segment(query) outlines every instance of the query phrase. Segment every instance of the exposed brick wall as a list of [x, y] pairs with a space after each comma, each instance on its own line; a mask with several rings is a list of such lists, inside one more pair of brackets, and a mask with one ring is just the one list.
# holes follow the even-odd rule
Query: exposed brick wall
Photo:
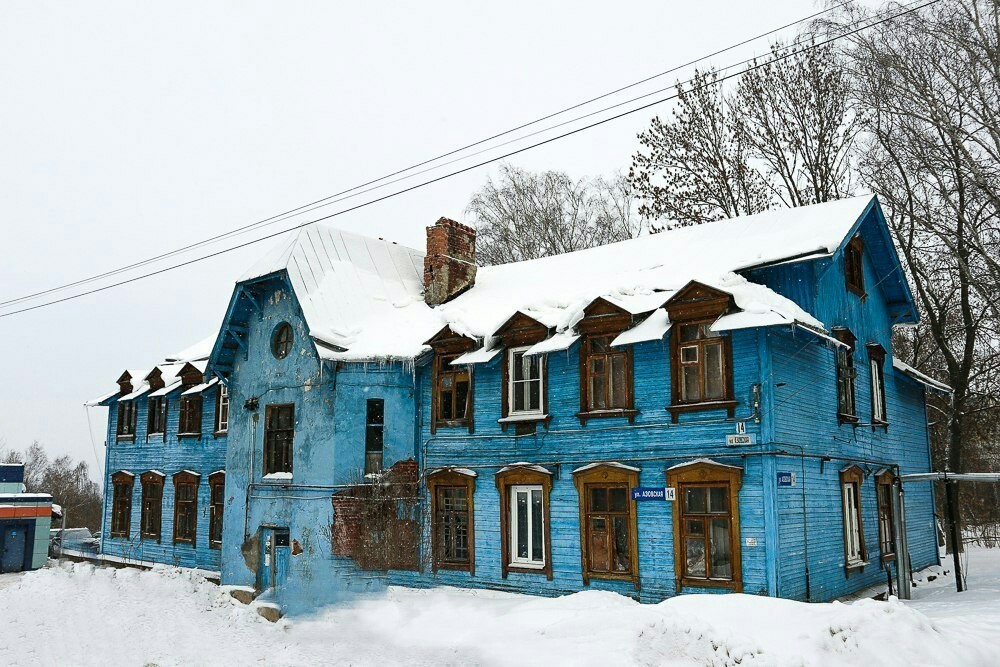
[[432, 226], [427, 227], [427, 245], [424, 263], [424, 273], [425, 301], [430, 305], [437, 305], [445, 302], [474, 285], [477, 270], [475, 249], [476, 235], [475, 229], [447, 218], [442, 217]]

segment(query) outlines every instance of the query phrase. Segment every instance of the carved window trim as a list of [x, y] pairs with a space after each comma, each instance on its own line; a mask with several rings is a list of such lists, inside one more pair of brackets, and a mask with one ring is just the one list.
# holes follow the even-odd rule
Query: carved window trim
[[132, 498], [134, 483], [134, 475], [125, 471], [118, 471], [111, 476], [113, 498], [112, 503], [112, 512], [109, 532], [111, 537], [128, 538], [130, 534]]
[[[474, 395], [475, 383], [473, 365], [452, 366], [450, 362], [462, 354], [470, 351], [477, 345], [473, 339], [454, 333], [448, 326], [426, 342], [434, 351], [431, 386], [431, 415], [430, 428], [432, 435], [439, 428], [466, 427], [470, 433], [474, 430]], [[464, 416], [459, 419], [444, 419], [440, 416], [442, 396], [441, 387], [444, 377], [451, 377], [453, 388], [463, 375], [468, 384]]]
[[[699, 462], [666, 470], [667, 487], [676, 488], [676, 499], [673, 504], [673, 532], [675, 579], [678, 593], [685, 587], [708, 588], [725, 588], [737, 593], [743, 591], [739, 501], [739, 494], [742, 484], [742, 468], [711, 462]], [[707, 488], [724, 486], [727, 490], [729, 529], [729, 541], [732, 575], [729, 579], [700, 577], [689, 575], [686, 571], [685, 540], [688, 536], [685, 518], [690, 515], [694, 518], [709, 516], [720, 518], [727, 515], [696, 514], [687, 512], [685, 491], [690, 488]]]
[[[631, 489], [638, 486], [639, 471], [610, 464], [600, 464], [593, 467], [573, 473], [574, 481], [578, 494], [581, 549], [581, 567], [584, 585], [589, 585], [591, 579], [599, 579], [632, 581], [635, 589], [639, 591], [639, 572], [637, 519], [636, 504], [631, 495]], [[627, 526], [629, 530], [628, 543], [630, 569], [626, 572], [619, 573], [594, 570], [590, 567], [591, 523], [590, 519], [622, 513], [616, 512], [604, 512], [591, 507], [590, 500], [591, 490], [598, 487], [617, 488], [625, 487], [627, 497]]]
[[[862, 506], [862, 498], [864, 474], [861, 468], [855, 464], [840, 472], [840, 491], [842, 506], [845, 569], [849, 571], [862, 568], [868, 564], [868, 557], [865, 541]], [[857, 555], [852, 554], [852, 545], [856, 541]]]
[[154, 471], [147, 471], [140, 476], [142, 491], [140, 521], [140, 539], [149, 539], [160, 543], [162, 534], [162, 506], [164, 482], [164, 475]]
[[[716, 409], [726, 409], [729, 417], [733, 417], [738, 403], [734, 398], [732, 351], [731, 337], [726, 333], [684, 342], [680, 340], [682, 327], [694, 326], [709, 328], [716, 318], [710, 319], [698, 319], [674, 322], [671, 328], [671, 389], [672, 403], [668, 408], [676, 424], [680, 413]], [[704, 398], [705, 388], [707, 384], [705, 358], [708, 346], [721, 346], [723, 393], [721, 398]], [[695, 348], [698, 359], [694, 362], [698, 367], [700, 399], [685, 400], [682, 397], [682, 376], [683, 367], [691, 364], [684, 362], [682, 349]]]
[[[195, 547], [197, 534], [198, 506], [198, 496], [200, 481], [200, 476], [190, 471], [181, 471], [173, 475], [174, 493], [174, 515], [173, 544], [189, 544]], [[182, 515], [189, 515], [189, 526], [182, 526]]]
[[[513, 466], [496, 474], [495, 481], [500, 497], [501, 572], [503, 578], [507, 578], [509, 572], [544, 574], [549, 581], [553, 578], [551, 548], [550, 496], [553, 475], [524, 466]], [[541, 568], [513, 562], [513, 532], [511, 523], [512, 511], [512, 492], [514, 488], [523, 486], [540, 487], [542, 499], [542, 532], [544, 564]]]
[[[472, 475], [456, 472], [450, 468], [433, 472], [427, 475], [427, 486], [430, 497], [431, 513], [431, 534], [432, 568], [435, 573], [441, 569], [468, 571], [471, 577], [475, 575], [475, 514], [474, 497], [476, 478]], [[445, 512], [457, 513], [441, 507], [441, 492], [453, 489], [463, 489], [466, 494], [466, 506], [467, 556], [465, 560], [443, 558], [440, 546], [443, 528], [440, 519]]]

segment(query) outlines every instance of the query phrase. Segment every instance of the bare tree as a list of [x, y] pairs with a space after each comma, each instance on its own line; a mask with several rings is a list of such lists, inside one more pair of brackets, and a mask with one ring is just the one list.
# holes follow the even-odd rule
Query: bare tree
[[61, 456], [51, 461], [44, 447], [37, 440], [23, 452], [11, 450], [0, 452], [0, 461], [7, 463], [24, 463], [24, 483], [27, 493], [47, 493], [52, 495], [54, 502], [66, 508], [71, 526], [84, 526], [96, 531], [100, 528], [102, 517], [102, 505], [103, 501], [98, 484], [90, 478], [89, 466], [84, 462], [75, 462], [70, 456]]
[[[861, 146], [859, 172], [864, 184], [878, 192], [889, 215], [894, 237], [907, 262], [909, 274], [923, 318], [919, 329], [911, 335], [912, 361], [919, 367], [946, 380], [956, 390], [952, 404], [941, 407], [945, 414], [938, 464], [957, 472], [966, 470], [968, 461], [985, 444], [975, 437], [984, 416], [995, 421], [1000, 395], [1000, 349], [996, 334], [1000, 326], [1000, 274], [996, 258], [1000, 252], [998, 180], [1000, 173], [1000, 91], [998, 87], [997, 4], [986, 0], [950, 0], [855, 36], [845, 53], [854, 83], [854, 104], [866, 108], [865, 141]], [[955, 512], [948, 542], [959, 542], [958, 487], [952, 484], [945, 490], [950, 512]], [[845, 20], [856, 20], [865, 10], [854, 9]]]
[[490, 179], [469, 201], [467, 212], [478, 232], [477, 245], [477, 259], [484, 265], [502, 264], [558, 254], [632, 238], [642, 232], [638, 217], [634, 215], [632, 192], [623, 176], [574, 180], [564, 172], [550, 171], [535, 174], [504, 163], [497, 181]]
[[725, 92], [715, 72], [698, 72], [688, 86], [679, 86], [677, 103], [668, 122], [654, 117], [648, 130], [638, 135], [642, 148], [634, 155], [630, 178], [642, 203], [640, 214], [652, 218], [667, 219], [666, 226], [695, 224], [718, 219], [757, 213], [774, 205], [795, 206], [832, 200], [850, 194], [852, 187], [850, 161], [859, 119], [849, 102], [850, 81], [832, 45], [817, 46], [807, 40], [790, 48], [775, 43], [768, 58], [750, 63], [733, 92]]
[[697, 72], [689, 86], [678, 86], [678, 98], [670, 120], [664, 121], [657, 117], [653, 118], [649, 128], [638, 136], [642, 149], [634, 155], [629, 177], [637, 197], [641, 198], [640, 214], [651, 219], [664, 219], [681, 226], [756, 213], [772, 206], [767, 182], [752, 165], [747, 143], [743, 138], [730, 101], [723, 93], [716, 72]]

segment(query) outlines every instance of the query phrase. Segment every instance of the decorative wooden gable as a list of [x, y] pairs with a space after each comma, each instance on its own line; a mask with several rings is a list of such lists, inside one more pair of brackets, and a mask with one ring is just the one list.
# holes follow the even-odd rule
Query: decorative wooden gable
[[163, 388], [165, 384], [162, 378], [162, 371], [158, 368], [154, 368], [146, 377], [145, 379], [148, 383], [151, 391], [155, 391]]
[[178, 375], [180, 376], [182, 383], [182, 387], [188, 388], [202, 383], [204, 378], [202, 371], [190, 363], [185, 363]]
[[468, 336], [454, 332], [450, 326], [446, 326], [424, 343], [430, 346], [437, 352], [442, 352], [453, 353], [470, 351], [475, 348], [477, 344], [476, 340]]
[[500, 340], [503, 347], [516, 347], [535, 344], [547, 338], [549, 333], [548, 327], [537, 320], [523, 313], [518, 311], [501, 325], [493, 335]]
[[133, 392], [132, 377], [128, 371], [126, 371], [118, 378], [117, 383], [119, 386], [121, 395], [126, 395]]
[[598, 297], [584, 308], [584, 317], [577, 325], [577, 330], [583, 335], [599, 333], [619, 333], [630, 327], [633, 323], [633, 317], [630, 312], [602, 297]]
[[691, 281], [681, 289], [664, 304], [671, 322], [716, 318], [735, 309], [735, 304], [731, 295], [722, 291], [695, 281]]

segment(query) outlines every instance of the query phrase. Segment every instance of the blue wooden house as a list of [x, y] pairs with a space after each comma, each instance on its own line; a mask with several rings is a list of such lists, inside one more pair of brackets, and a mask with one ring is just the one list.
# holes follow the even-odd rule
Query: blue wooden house
[[216, 378], [205, 375], [210, 340], [171, 357], [149, 370], [126, 370], [117, 380], [120, 389], [94, 403], [109, 406], [105, 474], [101, 553], [107, 560], [142, 564], [161, 563], [218, 572], [220, 568], [226, 449], [229, 414], [228, 388]]
[[[891, 329], [915, 323], [918, 315], [876, 198], [870, 196], [684, 228], [556, 257], [476, 269], [475, 230], [445, 218], [428, 228], [425, 252], [315, 224], [274, 250], [238, 281], [209, 357], [159, 371], [189, 384], [170, 391], [202, 395], [203, 422], [211, 421], [223, 391], [228, 402], [226, 437], [205, 433], [199, 440], [204, 461], [155, 458], [167, 448], [142, 436], [151, 401], [170, 384], [149, 373], [130, 373], [109, 403], [108, 535], [114, 533], [116, 487], [160, 471], [167, 482], [185, 469], [197, 474], [205, 497], [218, 498], [207, 478], [225, 468], [221, 527], [220, 549], [214, 553], [224, 584], [252, 588], [289, 610], [305, 609], [384, 584], [472, 586], [554, 595], [596, 587], [653, 602], [682, 592], [744, 592], [816, 601], [842, 596], [937, 561], [932, 490], [900, 487], [898, 475], [931, 469], [924, 393], [946, 389], [893, 357]], [[148, 558], [173, 563], [178, 547], [153, 555]]]

